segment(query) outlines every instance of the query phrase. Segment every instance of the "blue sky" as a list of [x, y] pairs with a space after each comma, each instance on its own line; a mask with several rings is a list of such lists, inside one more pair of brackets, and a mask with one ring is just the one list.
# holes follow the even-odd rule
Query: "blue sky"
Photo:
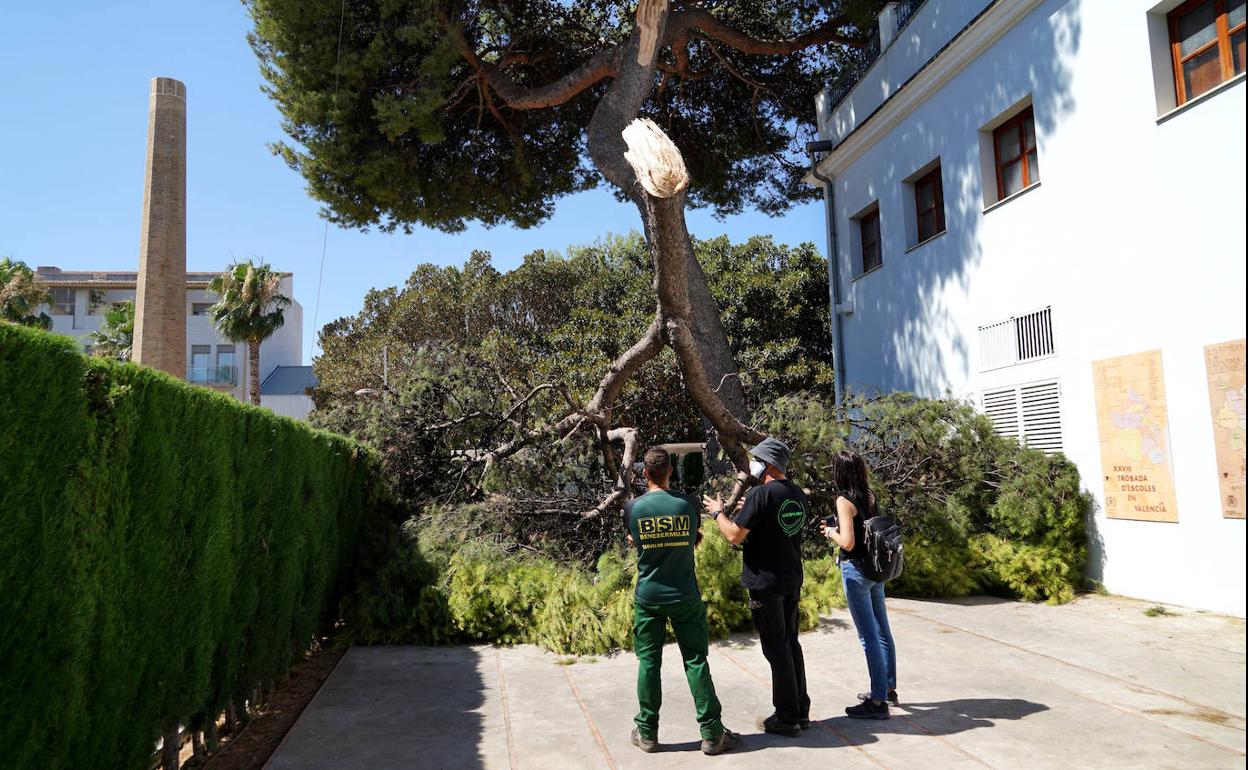
[[[188, 270], [218, 270], [233, 257], [259, 256], [295, 275], [295, 297], [304, 307], [304, 359], [312, 345], [324, 221], [318, 215], [319, 205], [306, 194], [302, 179], [271, 154], [267, 144], [282, 138], [277, 110], [260, 91], [261, 77], [245, 36], [251, 26], [244, 7], [235, 0], [126, 1], [107, 3], [72, 1], [68, 3], [9, 3], [4, 14], [5, 39], [0, 56], [0, 255], [63, 268], [134, 269], [137, 265], [149, 81], [154, 76], [176, 77], [188, 88]], [[618, 203], [603, 189], [563, 200], [551, 220], [531, 230], [473, 227], [455, 236], [423, 229], [410, 235], [330, 229], [317, 325], [357, 311], [368, 288], [401, 284], [417, 263], [462, 264], [473, 249], [490, 250], [497, 268], [508, 269], [534, 248], [558, 250], [638, 227], [636, 210]], [[703, 238], [727, 233], [734, 241], [764, 233], [790, 245], [809, 240], [824, 250], [822, 204], [812, 202], [776, 219], [752, 211], [720, 222], [704, 211], [689, 212], [690, 232]]]

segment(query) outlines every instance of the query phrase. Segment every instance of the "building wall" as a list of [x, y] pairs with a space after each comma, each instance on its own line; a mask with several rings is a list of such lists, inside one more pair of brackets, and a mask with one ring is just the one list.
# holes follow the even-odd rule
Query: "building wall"
[[[186, 289], [187, 348], [186, 353], [187, 367], [191, 367], [192, 353], [195, 346], [206, 345], [210, 347], [210, 365], [216, 366], [221, 347], [233, 345], [238, 378], [234, 386], [224, 383], [211, 385], [215, 389], [243, 400], [248, 398], [247, 354], [246, 343], [232, 343], [220, 336], [207, 315], [194, 315], [193, 310], [196, 304], [211, 304], [217, 296], [203, 289]], [[302, 307], [293, 297], [293, 279], [288, 276], [283, 281], [283, 293], [292, 298], [292, 304], [286, 311], [286, 320], [284, 326], [261, 345], [261, 382], [279, 365], [296, 366], [302, 364]], [[74, 316], [53, 315], [53, 330], [73, 337], [85, 345], [89, 343], [87, 335], [100, 327], [104, 314], [112, 303], [135, 298], [135, 288], [102, 289], [103, 300], [94, 314], [89, 314], [90, 289], [76, 288], [76, 312]]]
[[312, 397], [305, 395], [262, 395], [261, 406], [267, 408], [280, 415], [302, 420], [306, 420], [313, 407]]
[[291, 299], [293, 304], [285, 310], [285, 321], [283, 327], [261, 346], [260, 373], [261, 383], [280, 365], [300, 365], [302, 361], [302, 306], [294, 302], [293, 277], [289, 275], [282, 280], [280, 292]]
[[[1112, 592], [1244, 615], [1245, 522], [1222, 518], [1203, 352], [1204, 345], [1245, 337], [1245, 88], [1243, 79], [1169, 116], [1154, 66], [1157, 19], [1152, 1], [999, 0], [981, 20], [1000, 28], [975, 35], [979, 47], [963, 66], [934, 78], [940, 59], [928, 66], [929, 92], [898, 95], [870, 120], [901, 65], [900, 55], [873, 68], [857, 92], [834, 112], [820, 105], [823, 135], [844, 140], [823, 167], [834, 174], [838, 268], [853, 312], [844, 319], [845, 375], [851, 387], [979, 398], [985, 389], [1051, 379], [1060, 381], [1064, 448], [1097, 501], [1095, 570]], [[1162, 351], [1179, 522], [1175, 524], [1106, 519], [1092, 361], [1156, 349]], [[982, 129], [1029, 98], [1035, 115], [1041, 184], [991, 207], [995, 184]], [[1027, 364], [981, 372], [978, 327], [1047, 306], [1052, 308], [1057, 355]], [[912, 191], [903, 180], [939, 156], [942, 170], [947, 231], [913, 247]], [[884, 267], [853, 279], [860, 245], [852, 216], [879, 200]], [[972, 4], [927, 2], [888, 52], [940, 48], [914, 39], [943, 28], [931, 18], [938, 14], [974, 17]]]

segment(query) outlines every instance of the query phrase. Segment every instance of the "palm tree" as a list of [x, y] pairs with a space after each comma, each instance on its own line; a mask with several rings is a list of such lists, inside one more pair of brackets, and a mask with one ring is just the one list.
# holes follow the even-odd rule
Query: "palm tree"
[[115, 358], [121, 361], [130, 361], [132, 353], [134, 325], [135, 321], [135, 300], [126, 300], [113, 305], [106, 313], [99, 329], [91, 332], [87, 335], [92, 347], [92, 352], [97, 355]]
[[246, 343], [248, 348], [249, 384], [250, 401], [256, 405], [260, 405], [260, 347], [262, 342], [284, 325], [284, 309], [291, 304], [291, 300], [279, 292], [282, 275], [272, 269], [270, 264], [249, 260], [235, 262], [223, 273], [212, 280], [208, 288], [219, 296], [210, 309], [210, 315], [216, 328], [225, 338], [237, 343]]
[[36, 312], [39, 306], [50, 302], [48, 292], [36, 281], [34, 272], [23, 262], [4, 257], [0, 259], [0, 320], [46, 329], [52, 328], [52, 318], [45, 313]]

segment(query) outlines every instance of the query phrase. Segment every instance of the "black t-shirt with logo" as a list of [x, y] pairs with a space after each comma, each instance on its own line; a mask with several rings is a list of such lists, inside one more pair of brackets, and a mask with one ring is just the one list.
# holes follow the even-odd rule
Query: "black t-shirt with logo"
[[750, 491], [743, 508], [734, 520], [737, 525], [749, 530], [743, 549], [743, 568], [741, 582], [745, 588], [764, 594], [781, 595], [799, 589], [803, 581], [801, 550], [802, 535], [809, 507], [808, 497], [797, 485], [786, 479], [771, 481]]

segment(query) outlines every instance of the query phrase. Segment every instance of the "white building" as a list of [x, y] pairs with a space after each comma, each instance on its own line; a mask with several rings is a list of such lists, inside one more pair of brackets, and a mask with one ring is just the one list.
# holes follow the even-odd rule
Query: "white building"
[[970, 398], [993, 417], [999, 431], [1072, 459], [1096, 500], [1091, 574], [1115, 593], [1245, 615], [1244, 471], [1245, 202], [1245, 0], [930, 0], [924, 3], [891, 3], [881, 15], [881, 54], [848, 93], [822, 92], [816, 108], [825, 153], [817, 164], [829, 210], [838, 370], [851, 390], [899, 390]]
[[[243, 400], [248, 400], [248, 357], [245, 343], [233, 343], [220, 336], [207, 313], [217, 296], [207, 290], [209, 283], [218, 273], [188, 272], [186, 296], [187, 334], [186, 381], [214, 388]], [[100, 328], [105, 311], [115, 303], [136, 298], [137, 273], [122, 271], [64, 271], [56, 267], [39, 266], [36, 271], [37, 279], [52, 293], [52, 305], [44, 310], [52, 317], [54, 331], [74, 337], [86, 347], [90, 344], [87, 334]], [[299, 367], [302, 363], [302, 307], [293, 297], [293, 273], [283, 273], [280, 292], [292, 300], [285, 312], [285, 323], [276, 333], [262, 343], [260, 354], [260, 378], [262, 382], [280, 367]]]

